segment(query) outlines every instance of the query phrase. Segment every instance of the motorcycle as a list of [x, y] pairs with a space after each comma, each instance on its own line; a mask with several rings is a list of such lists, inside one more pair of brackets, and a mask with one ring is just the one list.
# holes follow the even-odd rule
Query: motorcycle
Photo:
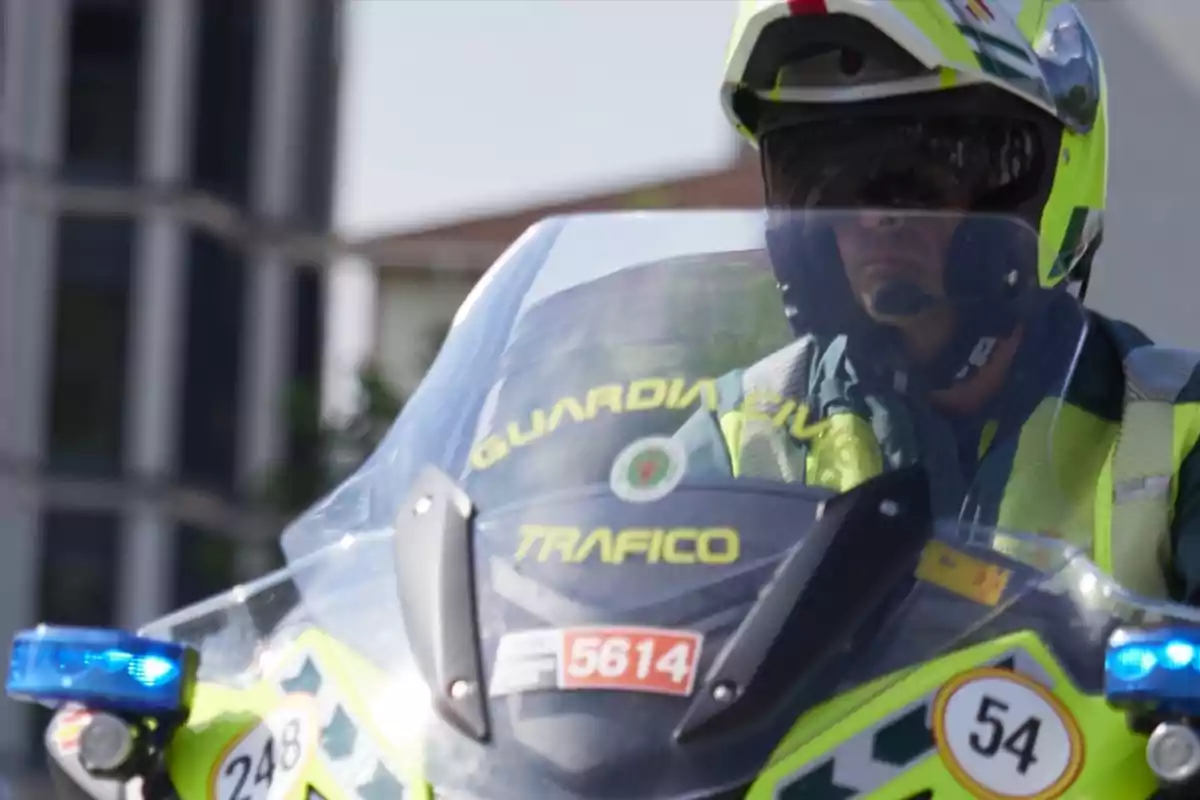
[[[130, 632], [41, 626], [15, 637], [7, 685], [10, 696], [58, 709], [45, 739], [60, 797], [237, 800], [431, 798], [458, 800], [956, 798], [1144, 798], [1197, 792], [1200, 611], [1126, 591], [1089, 559], [1091, 514], [1084, 514], [1064, 410], [1089, 320], [1069, 295], [1039, 291], [1036, 276], [1048, 258], [1028, 225], [1006, 216], [888, 212], [673, 211], [569, 216], [541, 221], [510, 247], [467, 297], [431, 370], [375, 453], [353, 476], [284, 530], [285, 568]], [[963, 468], [948, 421], [904, 383], [895, 330], [935, 330], [948, 319], [1010, 330], [1053, 318], [1059, 345], [1012, 358], [1000, 395], [1008, 411], [1046, 425], [997, 432], [976, 470]], [[937, 260], [947, 285], [970, 271], [972, 291], [930, 289], [927, 265]], [[1012, 473], [995, 491], [995, 463]]]

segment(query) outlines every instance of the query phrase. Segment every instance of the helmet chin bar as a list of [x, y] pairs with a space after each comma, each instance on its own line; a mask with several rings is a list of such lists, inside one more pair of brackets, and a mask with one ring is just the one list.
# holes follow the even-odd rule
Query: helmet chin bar
[[[953, 334], [933, 360], [919, 363], [906, 355], [898, 328], [883, 322], [875, 322], [876, 330], [862, 337], [850, 336], [846, 344], [852, 353], [861, 353], [863, 358], [879, 360], [881, 352], [886, 353], [887, 366], [892, 373], [895, 387], [905, 392], [941, 390], [969, 382], [991, 362], [997, 350], [997, 344], [1012, 335], [1017, 325], [1016, 313], [999, 313], [994, 307], [988, 314], [974, 313], [969, 304], [957, 305]], [[936, 304], [937, 299], [927, 296], [930, 301], [921, 310], [926, 310]]]
[[[968, 382], [990, 363], [1000, 341], [1013, 334], [1017, 324], [1016, 312], [995, 307], [983, 308], [979, 302], [964, 302], [933, 295], [911, 281], [897, 280], [887, 282], [861, 300], [874, 329], [868, 332], [858, 345], [851, 341], [848, 346], [867, 357], [879, 359], [879, 352], [886, 353], [895, 378], [894, 384], [907, 392], [916, 389], [937, 390]], [[953, 333], [933, 361], [918, 363], [906, 354], [899, 329], [900, 324], [936, 308], [949, 306], [955, 308]]]
[[990, 335], [968, 336], [955, 335], [947, 350], [930, 364], [922, 364], [910, 370], [920, 386], [928, 390], [936, 390], [945, 389], [970, 382], [978, 373], [990, 363], [997, 349], [997, 345], [1004, 337]]

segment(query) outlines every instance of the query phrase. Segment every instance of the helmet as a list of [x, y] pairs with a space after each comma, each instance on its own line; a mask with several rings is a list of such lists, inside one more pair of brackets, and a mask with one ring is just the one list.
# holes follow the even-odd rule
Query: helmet
[[[764, 179], [770, 204], [870, 204], [876, 201], [930, 206], [928, 186], [886, 189], [880, 197], [845, 192], [855, 181], [838, 181], [841, 196], [820, 196], [832, 173], [847, 168], [869, 169], [883, 154], [902, 150], [967, 195], [968, 210], [1021, 215], [1042, 240], [1034, 285], [1047, 289], [1074, 280], [1085, 291], [1092, 258], [1101, 240], [1108, 156], [1105, 79], [1096, 46], [1071, 0], [744, 0], [728, 51], [722, 97], [724, 109], [738, 130], [763, 154]], [[796, 198], [797, 186], [808, 195]], [[788, 136], [771, 136], [784, 128]]]

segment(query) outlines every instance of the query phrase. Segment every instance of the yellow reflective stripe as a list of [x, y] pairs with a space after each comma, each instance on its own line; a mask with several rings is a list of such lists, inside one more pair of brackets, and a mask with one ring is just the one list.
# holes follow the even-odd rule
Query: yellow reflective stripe
[[817, 431], [811, 439], [798, 440], [768, 421], [756, 421], [740, 410], [723, 413], [717, 418], [722, 437], [729, 452], [732, 476], [805, 483], [845, 492], [883, 472], [882, 454], [871, 427], [864, 419], [849, 413], [833, 414], [812, 430]]
[[[805, 477], [805, 462], [802, 445], [818, 433], [824, 423], [808, 425], [809, 406], [784, 397], [786, 379], [793, 379], [802, 384], [808, 379], [797, 372], [802, 366], [806, 377], [813, 342], [811, 337], [803, 337], [737, 374], [732, 372], [717, 383], [721, 401], [717, 421], [730, 455], [731, 470], [734, 477], [758, 478], [786, 482], [803, 482]], [[790, 428], [785, 429], [793, 409], [795, 413]]]
[[1043, 286], [1053, 285], [1062, 279], [1052, 277], [1055, 264], [1060, 255], [1074, 213], [1077, 207], [1101, 211], [1105, 208], [1107, 192], [1107, 122], [1105, 114], [1100, 114], [1090, 132], [1082, 136], [1064, 127], [1055, 177], [1040, 222], [1039, 230], [1042, 241], [1050, 245], [1039, 247], [1039, 275]]
[[[1074, 135], [1064, 129], [1060, 152], [1060, 177], [1054, 181], [1040, 221], [1040, 233], [1042, 242], [1062, 245], [1066, 243], [1068, 229], [1076, 207], [1075, 202], [1078, 198], [1078, 187], [1070, 181], [1061, 177], [1066, 167], [1069, 147], [1068, 139]], [[1067, 276], [1065, 269], [1059, 273], [1056, 266], [1062, 253], [1061, 248], [1042, 246], [1039, 250], [1039, 278], [1041, 285], [1047, 287], [1055, 285]]]
[[1093, 506], [1094, 530], [1092, 552], [1092, 559], [1099, 568], [1109, 575], [1113, 574], [1113, 555], [1112, 550], [1113, 528], [1113, 456], [1115, 452], [1114, 447], [1109, 453], [1099, 473], [1097, 484], [1099, 488], [1095, 493]]
[[744, 417], [740, 411], [731, 411], [720, 415], [718, 420], [721, 433], [729, 454], [731, 470], [734, 477], [741, 477], [741, 464], [740, 455], [741, 451]]
[[1059, 4], [1059, 0], [1023, 0], [1016, 16], [1016, 25], [1027, 40], [1032, 43], [1036, 40], [1041, 31], [1046, 12], [1050, 9]]
[[982, 460], [987, 453], [991, 445], [995, 438], [999, 426], [997, 420], [989, 420], [984, 425], [981, 431], [978, 447], [977, 460]]
[[959, 32], [949, 11], [939, 0], [914, 0], [906, 2], [899, 2], [892, 4], [892, 8], [901, 12], [940, 50], [947, 66], [960, 66], [974, 70], [979, 69], [979, 59], [968, 43], [965, 37]]
[[1133, 350], [1125, 356], [1126, 398], [1120, 436], [1097, 484], [1103, 488], [1095, 503], [1095, 546], [1093, 556], [1097, 564], [1134, 591], [1155, 596], [1167, 595], [1163, 569], [1170, 556], [1170, 533], [1179, 488], [1177, 478], [1181, 464], [1200, 439], [1200, 403], [1174, 403], [1200, 364], [1200, 353], [1156, 347], [1144, 347]]
[[1121, 433], [1118, 438], [1112, 461], [1111, 573], [1118, 583], [1135, 592], [1152, 597], [1165, 597], [1167, 593], [1163, 569], [1168, 547], [1171, 509], [1171, 485], [1175, 473], [1174, 444], [1174, 409], [1170, 401], [1131, 399], [1125, 405]]
[[1168, 594], [1163, 570], [1171, 555], [1170, 531], [1178, 488], [1176, 478], [1181, 462], [1200, 436], [1200, 416], [1195, 403], [1174, 404], [1200, 363], [1200, 353], [1147, 346], [1133, 350], [1125, 357], [1126, 397], [1121, 435], [1113, 453], [1111, 479], [1112, 508], [1109, 528], [1111, 573], [1120, 583], [1136, 592], [1161, 598]]
[[1097, 491], [1096, 477], [1109, 453], [1119, 426], [1077, 407], [1052, 398], [1042, 401], [1021, 428], [1009, 477], [997, 516], [997, 525], [1004, 529], [1033, 531], [1059, 537], [1083, 548], [1091, 547], [1094, 527], [1093, 498]]
[[1054, 472], [1047, 479], [1047, 489], [1058, 496], [1055, 521], [1058, 533], [1077, 546], [1088, 548], [1092, 547], [1095, 516], [1094, 498], [1100, 489], [1096, 478], [1108, 459], [1120, 430], [1120, 424], [1092, 414], [1076, 406], [1064, 405], [1059, 409], [1049, 445]]
[[804, 482], [806, 466], [802, 443], [795, 439], [784, 429], [774, 424], [770, 417], [763, 417], [760, 413], [737, 410], [724, 413], [718, 419], [724, 441], [729, 450], [731, 469], [734, 477], [756, 478], [786, 482]]
[[829, 416], [819, 435], [809, 443], [806, 484], [842, 491], [847, 491], [883, 472], [882, 455], [873, 430], [868, 422], [848, 412]]

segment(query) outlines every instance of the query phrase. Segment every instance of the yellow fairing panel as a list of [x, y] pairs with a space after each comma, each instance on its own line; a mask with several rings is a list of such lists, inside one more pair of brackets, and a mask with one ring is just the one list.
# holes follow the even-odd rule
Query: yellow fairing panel
[[177, 733], [166, 757], [169, 773], [181, 800], [313, 800], [357, 800], [361, 797], [400, 797], [431, 800], [418, 769], [419, 742], [404, 722], [413, 718], [396, 706], [420, 707], [420, 703], [406, 703], [375, 669], [322, 632], [310, 629], [296, 638], [290, 646], [264, 660], [253, 683], [237, 688], [202, 682], [196, 691], [194, 708], [186, 728]]
[[[808, 713], [789, 735], [747, 795], [749, 800], [868, 797], [880, 800], [913, 800], [920, 798], [1003, 798], [1094, 800], [1149, 797], [1157, 785], [1145, 762], [1145, 739], [1128, 732], [1123, 715], [1110, 709], [1102, 698], [1080, 693], [1037, 637], [1027, 631], [962, 651], [915, 669], [899, 681], [891, 675], [842, 696]], [[980, 713], [971, 696], [971, 684], [986, 686], [986, 680], [1017, 698], [1047, 695], [1051, 698], [1045, 706], [1066, 721], [1061, 726], [1047, 713], [1031, 740], [1017, 702], [1010, 701], [1006, 712], [991, 702]], [[973, 742], [985, 751], [992, 745], [993, 723], [978, 721], [977, 715], [996, 720], [1004, 730], [996, 735], [996, 750], [983, 783], [972, 781], [972, 769], [962, 770], [955, 757]], [[1022, 751], [1033, 758], [1024, 776], [1019, 773]], [[957, 709], [957, 697], [973, 703]], [[1013, 790], [1003, 795], [993, 789], [1007, 787]], [[975, 774], [985, 758], [974, 761]], [[1036, 783], [1042, 791], [1028, 791]]]
[[[1095, 799], [1148, 797], [1157, 787], [1144, 759], [1145, 739], [1128, 732], [1123, 715], [1108, 708], [1103, 699], [1081, 693], [1035, 635], [1022, 632], [942, 658], [899, 678], [888, 676], [835, 699], [807, 714], [786, 738], [747, 796], [750, 800], [861, 797], [902, 800], [920, 797], [1001, 799], [1009, 797]], [[319, 632], [309, 630], [265, 670], [259, 680], [243, 688], [202, 684], [189, 726], [178, 734], [168, 756], [169, 771], [182, 800], [250, 800], [261, 797], [309, 799], [311, 790], [327, 800], [354, 800], [360, 795], [386, 797], [403, 782], [406, 797], [432, 799], [419, 773], [419, 742], [377, 722], [382, 718], [404, 719], [379, 692], [384, 683], [374, 669]], [[1005, 685], [1043, 696], [1066, 723], [1058, 728], [1045, 719], [1034, 733], [1019, 734], [1020, 720], [1010, 709], [991, 715], [1007, 726], [996, 754], [996, 769], [980, 784], [955, 761], [956, 736], [966, 732], [954, 698], [978, 680], [1000, 680]], [[280, 713], [308, 707], [315, 736], [304, 747], [303, 765], [284, 771], [282, 737], [276, 736], [274, 786], [262, 762], [263, 738], [253, 733]], [[1033, 767], [1042, 762], [1049, 787], [1037, 794], [999, 794], [987, 787], [1004, 787], [1019, 767], [1022, 751]], [[242, 785], [236, 759], [247, 753], [253, 762]], [[974, 721], [977, 743], [992, 737], [989, 723]]]

